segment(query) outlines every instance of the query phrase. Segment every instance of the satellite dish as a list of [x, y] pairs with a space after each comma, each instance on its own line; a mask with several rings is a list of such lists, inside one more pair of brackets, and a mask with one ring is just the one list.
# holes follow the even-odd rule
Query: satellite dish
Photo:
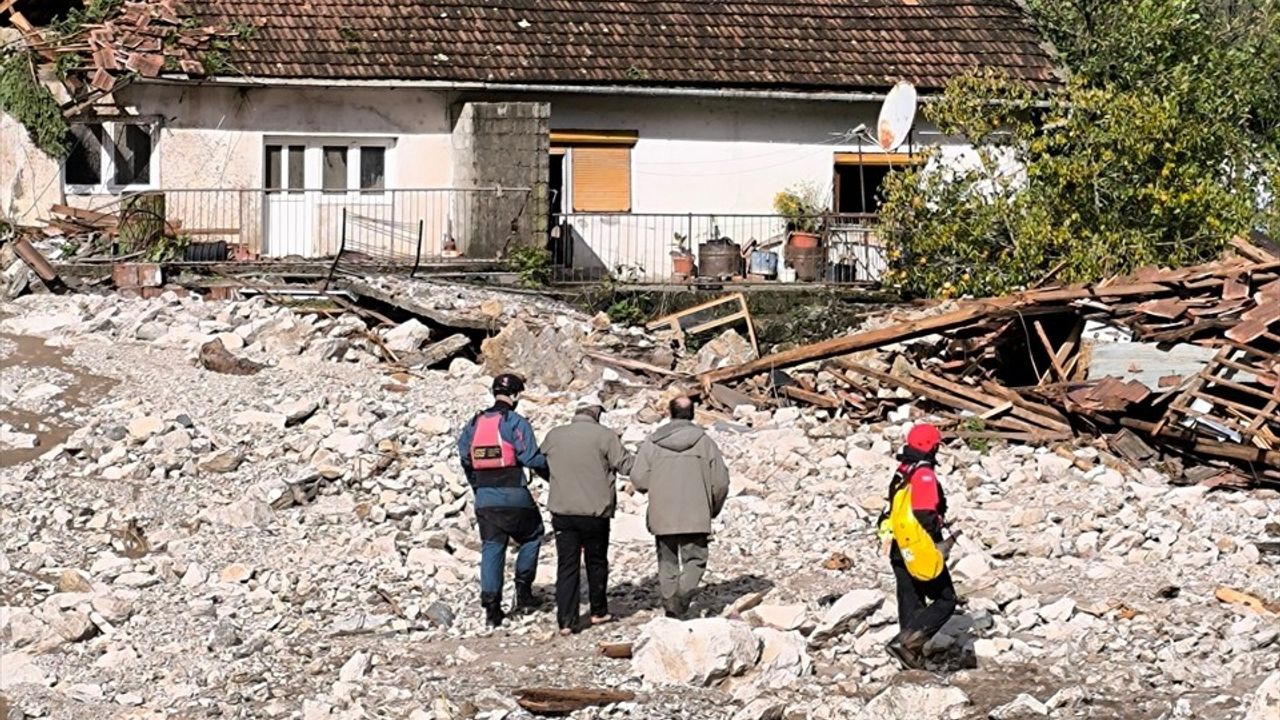
[[877, 143], [884, 151], [889, 152], [898, 148], [907, 138], [913, 125], [917, 103], [917, 93], [912, 84], [902, 81], [895, 85], [885, 98], [880, 113], [877, 128]]

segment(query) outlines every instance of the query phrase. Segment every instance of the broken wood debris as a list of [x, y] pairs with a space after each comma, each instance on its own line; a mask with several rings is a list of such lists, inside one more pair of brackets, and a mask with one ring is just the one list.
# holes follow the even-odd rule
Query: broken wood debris
[[632, 701], [637, 698], [633, 692], [585, 688], [528, 688], [516, 690], [517, 703], [528, 712], [540, 715], [563, 715], [592, 706], [601, 706]]
[[951, 416], [951, 436], [1041, 442], [1065, 441], [1081, 431], [1116, 434], [1125, 460], [1141, 463], [1165, 452], [1222, 465], [1204, 484], [1228, 485], [1242, 481], [1280, 483], [1280, 256], [1240, 238], [1231, 244], [1234, 255], [1204, 265], [1175, 269], [1143, 268], [1133, 275], [1087, 285], [1041, 287], [1011, 295], [957, 303], [949, 311], [794, 348], [697, 375], [705, 393], [716, 384], [742, 382], [741, 390], [760, 389], [760, 377], [790, 371], [789, 383], [775, 392], [785, 400], [868, 418], [904, 402], [921, 401]]

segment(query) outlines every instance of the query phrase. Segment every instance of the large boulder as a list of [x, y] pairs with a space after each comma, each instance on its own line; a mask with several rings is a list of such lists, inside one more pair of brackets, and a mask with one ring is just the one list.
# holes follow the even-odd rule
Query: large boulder
[[727, 677], [740, 675], [753, 667], [760, 656], [760, 641], [746, 623], [719, 618], [701, 619], [683, 622], [667, 618], [657, 618], [644, 626], [636, 643], [632, 663], [632, 671], [650, 684], [665, 685], [683, 684], [705, 686]]
[[959, 717], [970, 700], [960, 688], [931, 685], [896, 685], [886, 689], [870, 701], [859, 716], [860, 720], [921, 720], [925, 718], [936, 720]]
[[1268, 676], [1262, 683], [1254, 695], [1246, 713], [1244, 720], [1273, 720], [1280, 717], [1280, 670]]
[[760, 642], [762, 648], [758, 667], [759, 683], [762, 687], [775, 688], [787, 687], [799, 678], [809, 675], [812, 670], [812, 664], [807, 651], [807, 641], [798, 631], [784, 631], [772, 628], [759, 628], [753, 631]]
[[384, 337], [384, 341], [388, 349], [397, 354], [412, 352], [420, 348], [430, 337], [430, 329], [416, 318], [412, 318], [387, 331]]
[[874, 612], [884, 601], [884, 593], [878, 590], [853, 590], [842, 597], [827, 611], [819, 625], [810, 637], [811, 644], [817, 644], [842, 634], [853, 624]]
[[483, 341], [481, 347], [485, 369], [492, 376], [506, 371], [522, 375], [528, 382], [541, 384], [553, 391], [567, 390], [575, 379], [587, 381], [594, 379], [583, 362], [584, 357], [579, 335], [573, 332], [572, 328], [560, 329], [550, 326], [543, 328], [537, 335], [521, 320], [515, 319], [496, 335]]

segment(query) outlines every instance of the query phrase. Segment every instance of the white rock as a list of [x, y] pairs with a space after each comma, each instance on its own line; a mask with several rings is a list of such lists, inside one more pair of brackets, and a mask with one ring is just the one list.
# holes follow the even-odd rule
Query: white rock
[[258, 500], [251, 498], [244, 499], [225, 505], [207, 509], [201, 515], [210, 522], [235, 528], [265, 527], [273, 521], [274, 513], [270, 506]]
[[0, 690], [8, 690], [17, 686], [31, 684], [35, 685], [48, 686], [52, 684], [52, 680], [35, 662], [33, 657], [29, 653], [21, 651], [15, 651], [0, 656], [0, 668], [4, 668], [0, 675]]
[[287, 425], [292, 426], [307, 421], [318, 409], [318, 403], [313, 400], [307, 400], [303, 399], [284, 403], [277, 408], [277, 411], [285, 416]]
[[1040, 608], [1038, 612], [1041, 617], [1050, 622], [1065, 622], [1070, 619], [1075, 609], [1076, 605], [1075, 601], [1070, 598], [1065, 597], [1053, 603]]
[[884, 593], [878, 590], [855, 590], [844, 595], [826, 612], [821, 622], [810, 637], [810, 644], [816, 644], [841, 634], [852, 624], [874, 612], [884, 602]]
[[448, 419], [439, 415], [429, 414], [420, 414], [412, 419], [410, 426], [416, 431], [430, 437], [433, 437], [447, 433], [451, 430], [451, 424]]
[[430, 329], [414, 317], [387, 331], [384, 337], [384, 342], [393, 353], [403, 353], [415, 351], [430, 338]]
[[758, 669], [760, 676], [759, 681], [763, 686], [776, 689], [786, 687], [794, 683], [799, 678], [809, 675], [813, 667], [806, 648], [808, 643], [798, 631], [784, 631], [771, 628], [760, 628], [753, 631], [762, 646]]
[[972, 580], [977, 580], [989, 574], [991, 569], [987, 559], [983, 556], [979, 554], [971, 554], [966, 556], [956, 563], [953, 569], [954, 573], [965, 579]]
[[109, 592], [103, 592], [94, 596], [91, 604], [94, 611], [111, 623], [122, 623], [128, 620], [132, 615], [134, 610], [133, 604], [130, 600]]
[[1261, 684], [1253, 696], [1243, 720], [1275, 720], [1280, 717], [1280, 670], [1268, 676]]
[[243, 349], [245, 345], [244, 338], [238, 334], [233, 332], [227, 332], [216, 335], [214, 339], [220, 340], [227, 351], [232, 353], [236, 353]]
[[1022, 720], [1028, 718], [1048, 716], [1049, 708], [1031, 695], [1023, 693], [1018, 695], [1014, 700], [990, 711], [987, 717], [991, 720]]
[[344, 682], [356, 682], [363, 678], [368, 671], [370, 666], [370, 657], [367, 653], [361, 652], [356, 652], [345, 662], [339, 671], [339, 679]]
[[798, 605], [760, 605], [749, 612], [749, 616], [761, 624], [782, 630], [797, 630], [803, 626], [807, 617], [805, 606]]
[[130, 437], [135, 443], [140, 443], [159, 433], [165, 426], [166, 424], [162, 418], [154, 416], [146, 416], [137, 418], [130, 422], [127, 428]]
[[231, 420], [232, 424], [244, 426], [260, 426], [278, 429], [285, 429], [287, 422], [287, 416], [282, 413], [277, 413], [254, 410], [248, 410], [233, 416]]
[[158, 584], [161, 580], [156, 576], [149, 573], [135, 572], [123, 573], [115, 579], [115, 583], [121, 586], [140, 589], [148, 587]]
[[786, 710], [786, 704], [773, 698], [761, 697], [753, 700], [733, 715], [731, 720], [781, 720]]
[[245, 459], [243, 454], [234, 448], [223, 448], [207, 455], [199, 461], [197, 468], [203, 472], [222, 473], [232, 472], [239, 468]]
[[760, 653], [759, 641], [746, 623], [717, 618], [701, 619], [683, 622], [667, 618], [657, 618], [644, 626], [635, 645], [631, 671], [649, 683], [659, 685], [684, 684], [705, 686], [716, 680], [742, 674], [755, 665]]
[[223, 568], [219, 575], [219, 582], [235, 584], [245, 582], [251, 578], [253, 573], [252, 568], [245, 564], [241, 563], [233, 563]]
[[68, 642], [77, 642], [87, 639], [96, 633], [96, 628], [90, 618], [86, 613], [78, 611], [71, 611], [58, 614], [51, 624], [51, 628], [64, 640]]
[[962, 708], [970, 701], [960, 688], [929, 685], [895, 685], [886, 689], [869, 702], [859, 717], [863, 720], [939, 720], [953, 716], [953, 712]]

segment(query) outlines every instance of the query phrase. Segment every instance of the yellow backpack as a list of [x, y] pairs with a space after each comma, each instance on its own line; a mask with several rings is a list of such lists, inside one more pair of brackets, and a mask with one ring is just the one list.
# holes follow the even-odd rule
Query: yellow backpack
[[888, 524], [901, 555], [905, 566], [911, 576], [919, 581], [928, 581], [937, 578], [945, 568], [945, 559], [928, 533], [916, 517], [912, 509], [910, 484], [908, 481], [892, 498]]

